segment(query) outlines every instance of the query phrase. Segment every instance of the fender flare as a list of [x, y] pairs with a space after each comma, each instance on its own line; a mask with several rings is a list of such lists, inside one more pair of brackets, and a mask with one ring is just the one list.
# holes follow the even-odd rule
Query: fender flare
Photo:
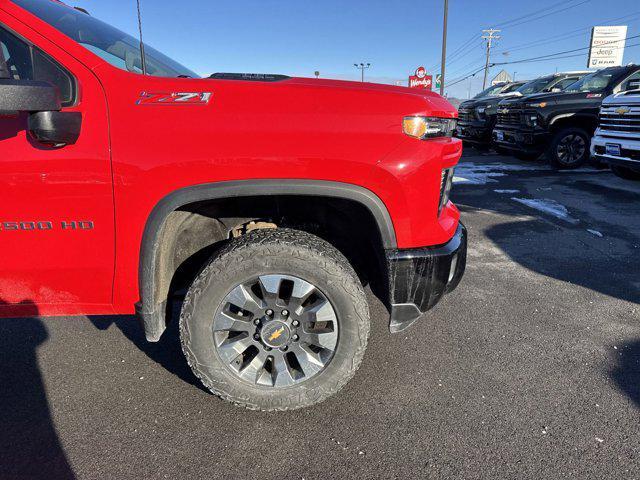
[[157, 342], [166, 328], [166, 321], [165, 317], [166, 301], [155, 298], [156, 286], [156, 263], [159, 247], [157, 240], [160, 236], [165, 221], [170, 213], [183, 206], [200, 201], [242, 197], [281, 195], [297, 195], [338, 198], [356, 202], [364, 206], [372, 215], [377, 225], [384, 249], [397, 249], [395, 232], [389, 212], [380, 198], [370, 190], [356, 185], [341, 182], [314, 180], [282, 179], [227, 181], [194, 185], [176, 190], [163, 197], [155, 206], [147, 218], [140, 247], [139, 268], [139, 284], [140, 300], [136, 305], [136, 313], [142, 321], [147, 341]]
[[567, 113], [555, 115], [549, 122], [550, 127], [554, 126], [558, 121], [570, 118], [574, 119], [577, 121], [585, 121], [589, 123], [592, 123], [597, 126], [598, 122], [597, 117], [595, 117], [586, 113], [582, 113], [578, 112], [579, 113]]

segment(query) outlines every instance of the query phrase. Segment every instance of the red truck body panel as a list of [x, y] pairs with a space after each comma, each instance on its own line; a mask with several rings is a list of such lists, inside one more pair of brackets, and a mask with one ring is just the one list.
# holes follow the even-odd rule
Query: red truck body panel
[[[398, 249], [445, 244], [455, 233], [460, 213], [450, 202], [438, 216], [441, 170], [456, 164], [461, 154], [461, 142], [453, 137], [421, 141], [402, 134], [402, 117], [412, 115], [456, 117], [455, 109], [437, 94], [390, 86], [326, 80], [294, 78], [273, 82], [254, 82], [238, 80], [165, 78], [138, 75], [116, 68], [45, 23], [5, 0], [0, 2], [0, 24], [32, 42], [69, 70], [79, 81], [79, 102], [66, 110], [83, 112], [82, 131], [78, 143], [58, 149], [48, 149], [29, 139], [24, 129], [25, 118], [0, 118], [0, 187], [4, 193], [0, 222], [51, 222], [53, 228], [35, 232], [1, 229], [0, 246], [4, 260], [0, 273], [0, 317], [34, 313], [23, 301], [36, 305], [41, 315], [112, 313], [132, 313], [140, 297], [138, 277], [142, 236], [149, 215], [161, 199], [179, 189], [195, 185], [236, 180], [263, 179], [303, 179], [335, 181], [367, 188], [382, 200], [392, 219]], [[154, 103], [153, 96], [183, 92], [211, 94], [208, 102]], [[73, 229], [59, 227], [74, 222], [92, 222]]]

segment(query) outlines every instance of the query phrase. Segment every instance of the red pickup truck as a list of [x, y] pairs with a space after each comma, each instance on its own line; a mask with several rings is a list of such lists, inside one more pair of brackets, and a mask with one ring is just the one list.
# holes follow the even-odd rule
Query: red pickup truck
[[438, 94], [385, 85], [252, 74], [216, 74], [204, 79], [168, 57], [137, 40], [81, 11], [54, 0], [0, 0], [0, 226], [0, 316], [138, 314], [148, 341], [158, 341], [171, 318], [174, 304], [181, 305], [179, 332], [188, 363], [207, 388], [224, 399], [252, 409], [283, 410], [314, 404], [335, 393], [353, 376], [362, 359], [369, 333], [369, 311], [363, 285], [368, 285], [390, 310], [390, 331], [401, 331], [419, 318], [460, 281], [465, 267], [467, 238], [456, 207], [448, 200], [454, 168], [461, 155], [461, 141], [451, 138], [457, 111]]

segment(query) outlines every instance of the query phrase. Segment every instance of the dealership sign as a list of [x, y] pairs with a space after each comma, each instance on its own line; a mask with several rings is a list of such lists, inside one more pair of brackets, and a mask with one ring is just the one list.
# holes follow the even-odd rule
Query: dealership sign
[[432, 76], [426, 74], [426, 69], [423, 67], [418, 67], [416, 70], [414, 75], [409, 76], [409, 88], [420, 88], [430, 90], [432, 89]]
[[627, 31], [627, 26], [594, 26], [592, 30], [591, 40], [588, 63], [588, 68], [602, 68], [622, 65], [623, 56]]

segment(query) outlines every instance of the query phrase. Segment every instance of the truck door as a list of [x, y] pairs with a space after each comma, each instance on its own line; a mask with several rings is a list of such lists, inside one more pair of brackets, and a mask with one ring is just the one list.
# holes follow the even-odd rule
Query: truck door
[[55, 146], [39, 143], [27, 130], [28, 112], [10, 113], [0, 112], [0, 307], [0, 316], [22, 315], [36, 312], [42, 315], [110, 312], [114, 265], [114, 210], [106, 101], [101, 85], [91, 71], [36, 32], [8, 16], [0, 15], [0, 77], [17, 80], [21, 79], [46, 81], [59, 87], [64, 111], [81, 112], [81, 133], [74, 144]]

